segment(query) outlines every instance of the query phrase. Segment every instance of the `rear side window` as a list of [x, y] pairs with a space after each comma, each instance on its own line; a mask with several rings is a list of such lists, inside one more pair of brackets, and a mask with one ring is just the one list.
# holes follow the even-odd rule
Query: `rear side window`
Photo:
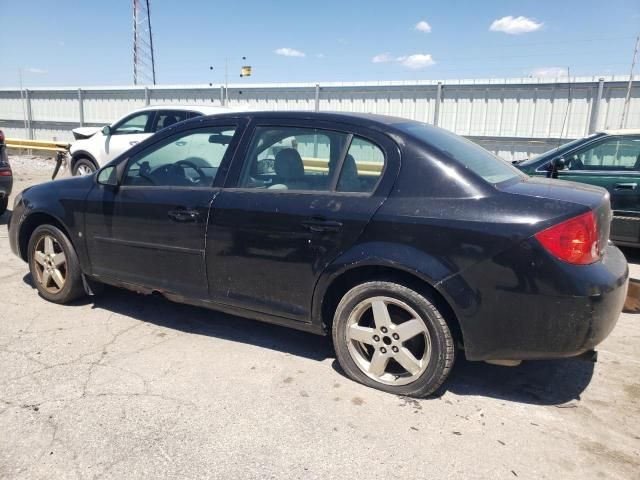
[[521, 178], [525, 175], [506, 161], [502, 160], [476, 144], [459, 136], [442, 129], [430, 127], [419, 123], [404, 123], [395, 126], [416, 138], [423, 141], [453, 159], [465, 168], [470, 170], [491, 184], [498, 184], [516, 178]]
[[336, 167], [348, 144], [350, 137], [347, 133], [302, 127], [268, 126], [257, 126], [245, 161], [238, 186], [242, 188], [267, 189], [283, 191], [287, 190], [302, 191], [330, 191], [336, 172]]
[[385, 160], [384, 154], [380, 148], [376, 145], [367, 140], [355, 136], [352, 141], [344, 161], [337, 186], [337, 191], [344, 192], [368, 193], [373, 191], [381, 175], [384, 168]]
[[152, 131], [156, 132], [175, 124], [182, 121], [186, 120], [188, 117], [188, 112], [184, 111], [174, 110], [159, 110], [156, 116], [155, 123]]

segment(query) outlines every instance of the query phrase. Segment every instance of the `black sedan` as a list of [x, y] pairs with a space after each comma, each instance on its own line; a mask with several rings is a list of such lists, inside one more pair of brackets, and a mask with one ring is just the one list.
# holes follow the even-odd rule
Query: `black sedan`
[[6, 149], [4, 133], [0, 130], [0, 215], [4, 214], [8, 205], [8, 200], [12, 190], [13, 184], [13, 177], [12, 170], [9, 163]]
[[172, 300], [231, 313], [333, 337], [337, 357], [347, 375], [364, 384], [397, 394], [423, 397], [435, 391], [449, 375], [458, 348], [471, 360], [511, 361], [578, 356], [591, 350], [612, 331], [626, 297], [628, 266], [621, 252], [608, 241], [611, 213], [608, 192], [598, 187], [529, 177], [474, 144], [443, 130], [412, 121], [371, 115], [261, 111], [204, 117], [176, 124], [141, 143], [94, 174], [35, 186], [17, 196], [9, 227], [11, 248], [27, 263], [40, 295], [54, 303], [67, 303], [105, 283], [144, 293], [159, 293]]

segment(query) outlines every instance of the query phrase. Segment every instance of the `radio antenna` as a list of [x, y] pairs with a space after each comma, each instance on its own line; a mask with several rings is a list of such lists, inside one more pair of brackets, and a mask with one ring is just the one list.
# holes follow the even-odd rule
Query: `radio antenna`
[[558, 141], [557, 150], [561, 146], [562, 142], [562, 138], [564, 133], [565, 128], [572, 99], [572, 86], [570, 74], [570, 69], [568, 66], [567, 69], [568, 93], [567, 100], [567, 104]]
[[640, 44], [640, 34], [636, 39], [634, 51], [632, 59], [630, 72], [628, 85], [620, 123], [620, 127], [621, 129], [626, 127], [626, 122], [628, 118], [628, 112], [630, 104], [630, 98], [633, 80], [633, 76], [637, 55]]

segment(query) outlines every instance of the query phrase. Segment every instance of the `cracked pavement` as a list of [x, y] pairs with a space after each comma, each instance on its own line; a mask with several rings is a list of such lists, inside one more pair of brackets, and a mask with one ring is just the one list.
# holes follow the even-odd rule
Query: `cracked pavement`
[[[41, 300], [32, 286], [27, 266], [9, 252], [5, 216], [0, 218], [2, 302], [0, 309], [0, 479], [195, 478], [355, 478], [366, 477], [535, 479], [636, 478], [640, 469], [640, 315], [622, 314], [614, 333], [601, 345], [599, 361], [596, 365], [574, 360], [528, 362], [514, 369], [458, 360], [441, 396], [424, 400], [403, 398], [372, 390], [348, 380], [339, 372], [329, 339], [110, 288], [100, 296], [63, 307]], [[45, 161], [31, 167], [28, 158], [13, 162], [16, 179], [15, 193], [30, 184], [46, 180], [52, 169]], [[629, 250], [634, 276], [640, 277], [640, 253]]]

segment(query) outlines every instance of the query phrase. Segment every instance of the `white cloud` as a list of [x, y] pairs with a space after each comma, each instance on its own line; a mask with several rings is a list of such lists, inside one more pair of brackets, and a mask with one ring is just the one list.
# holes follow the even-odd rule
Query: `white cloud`
[[411, 55], [394, 57], [388, 53], [381, 53], [372, 58], [372, 63], [396, 63], [410, 69], [419, 70], [435, 64], [435, 62], [431, 54], [413, 54]]
[[386, 53], [382, 53], [377, 55], [372, 58], [372, 63], [386, 63], [391, 62], [395, 60], [390, 54]]
[[430, 25], [427, 21], [423, 20], [417, 23], [414, 28], [419, 31], [422, 32], [427, 33], [431, 32], [432, 29]]
[[321, 59], [325, 57], [325, 54], [323, 53], [316, 53], [315, 57], [316, 55], [316, 59], [317, 58]]
[[29, 73], [36, 74], [46, 74], [47, 72], [47, 70], [41, 68], [35, 67], [30, 67], [25, 70]]
[[397, 60], [401, 65], [407, 68], [414, 70], [418, 70], [423, 69], [434, 64], [435, 62], [433, 59], [431, 54], [411, 54], [413, 55], [398, 57]]
[[533, 77], [551, 77], [555, 78], [562, 77], [567, 77], [567, 69], [560, 67], [542, 67], [533, 70], [530, 74]]
[[290, 57], [304, 57], [307, 55], [303, 52], [292, 48], [284, 47], [283, 48], [279, 48], [274, 51], [277, 55], [280, 55]]
[[493, 21], [489, 29], [490, 31], [503, 32], [509, 34], [517, 34], [533, 32], [542, 28], [543, 23], [523, 16], [514, 17], [512, 16], [506, 16]]

